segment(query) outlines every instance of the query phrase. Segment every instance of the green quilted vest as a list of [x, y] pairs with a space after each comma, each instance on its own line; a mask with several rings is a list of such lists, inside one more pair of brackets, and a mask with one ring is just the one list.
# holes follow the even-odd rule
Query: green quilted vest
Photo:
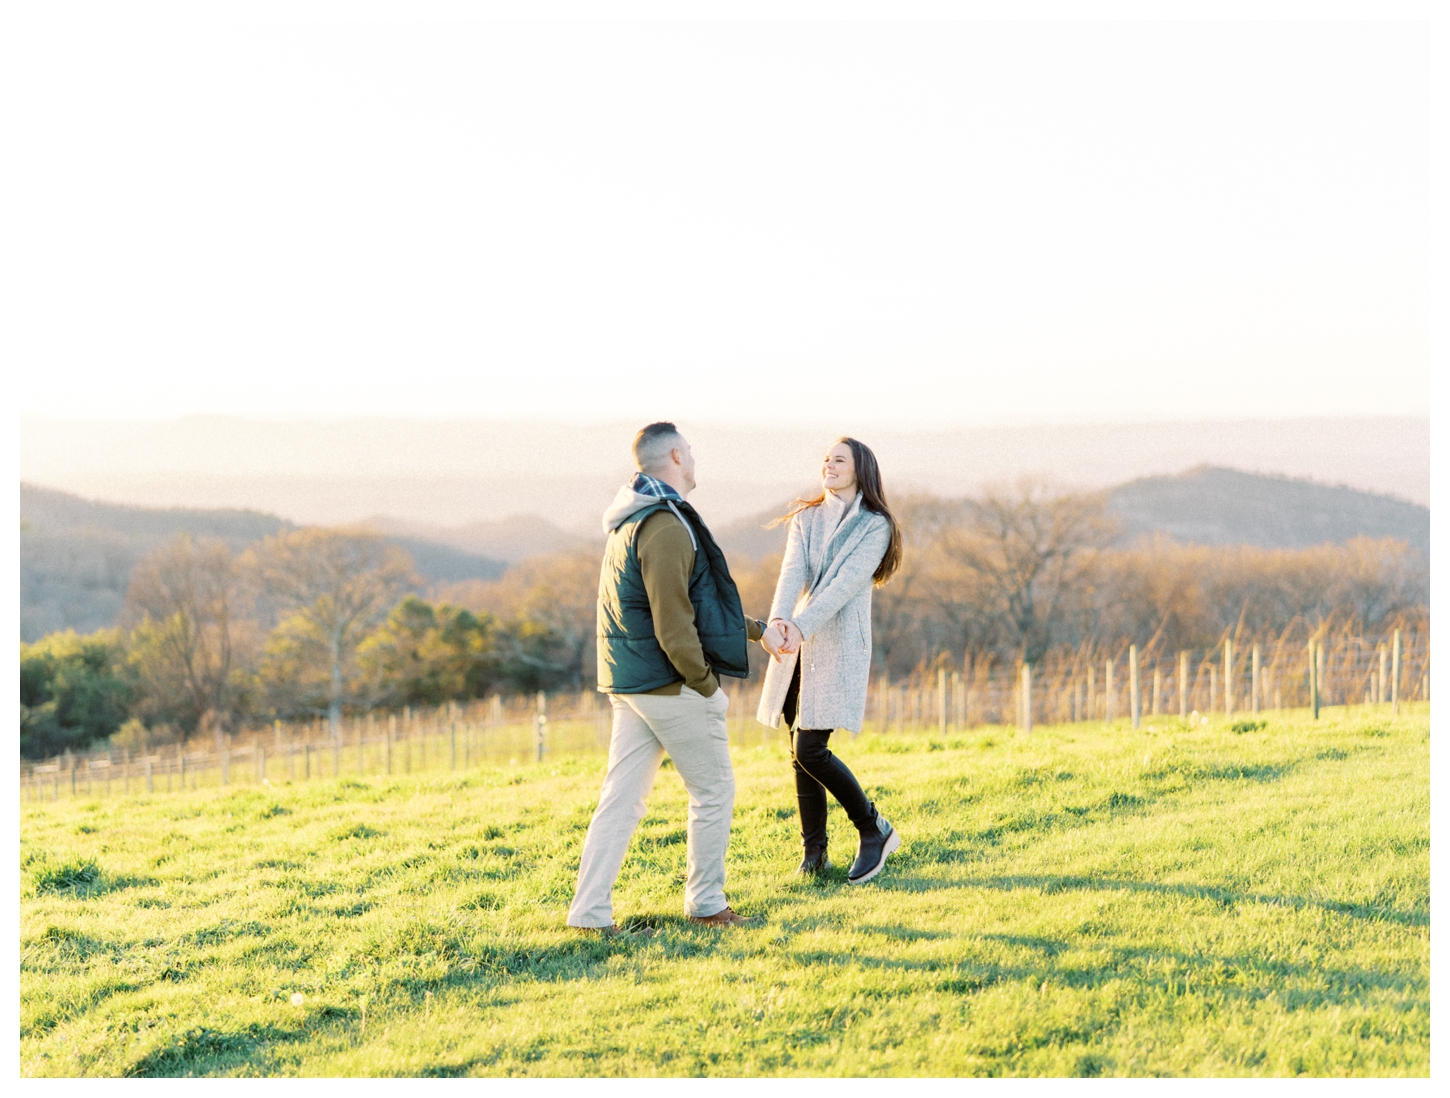
[[[601, 573], [597, 613], [598, 690], [609, 693], [641, 693], [684, 680], [656, 641], [637, 551], [638, 530], [644, 519], [669, 505], [663, 500], [636, 512], [608, 535]], [[743, 678], [748, 674], [747, 637], [740, 598], [723, 554], [696, 511], [682, 500], [673, 500], [674, 506], [691, 526], [697, 547], [688, 590], [704, 655], [716, 675]]]

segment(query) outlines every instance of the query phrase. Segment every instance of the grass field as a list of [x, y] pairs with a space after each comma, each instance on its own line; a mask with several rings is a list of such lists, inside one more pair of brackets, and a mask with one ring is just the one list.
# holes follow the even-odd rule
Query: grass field
[[[948, 738], [865, 735], [836, 744], [906, 841], [876, 883], [848, 887], [842, 869], [815, 883], [790, 878], [798, 854], [793, 785], [781, 745], [736, 749], [737, 800], [727, 888], [736, 910], [764, 917], [760, 928], [722, 933], [686, 924], [680, 912], [686, 799], [673, 773], [662, 774], [616, 890], [616, 916], [658, 928], [653, 939], [581, 937], [562, 925], [604, 762], [600, 756], [405, 778], [341, 778], [301, 785], [21, 806], [21, 1066], [26, 1075], [1427, 1075], [1429, 1068], [1429, 710], [1421, 704], [1394, 721], [1383, 710], [1327, 710], [1321, 721], [1271, 713], [1266, 728], [1236, 733], [1224, 719], [1194, 728], [1156, 717], [1144, 730], [1088, 724], [1034, 730], [986, 729]], [[855, 832], [832, 806], [832, 857], [849, 865]]]

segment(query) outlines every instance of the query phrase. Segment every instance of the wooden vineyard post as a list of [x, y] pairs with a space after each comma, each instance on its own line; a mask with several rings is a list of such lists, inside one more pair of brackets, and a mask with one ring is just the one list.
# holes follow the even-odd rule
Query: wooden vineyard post
[[397, 728], [397, 719], [396, 714], [390, 714], [388, 720], [386, 747], [386, 755], [385, 770], [386, 774], [391, 775], [393, 770], [393, 754]]
[[154, 780], [153, 757], [148, 755], [145, 760], [145, 767], [146, 789], [148, 794], [154, 793]]
[[1233, 670], [1232, 639], [1224, 641], [1223, 663], [1224, 691], [1224, 709], [1225, 715], [1231, 717], [1234, 710], [1235, 692], [1234, 687]]
[[1181, 650], [1179, 654], [1178, 669], [1178, 686], [1180, 717], [1186, 721], [1189, 710], [1189, 685], [1188, 680], [1189, 656], [1187, 650]]
[[1130, 693], [1130, 712], [1132, 727], [1136, 730], [1140, 727], [1141, 702], [1139, 674], [1138, 651], [1136, 645], [1130, 645], [1129, 651]]
[[1317, 673], [1316, 646], [1315, 642], [1311, 640], [1308, 644], [1308, 679], [1310, 707], [1314, 719], [1318, 720], [1319, 710], [1319, 698]]
[[1315, 703], [1315, 714], [1317, 719], [1319, 708], [1328, 693], [1325, 686], [1327, 678], [1326, 673], [1326, 658], [1324, 645], [1322, 641], [1316, 643], [1316, 658], [1315, 681], [1316, 696]]
[[404, 773], [411, 773], [412, 767], [412, 738], [415, 733], [416, 727], [412, 712], [411, 707], [404, 707], [401, 725], [404, 748]]
[[333, 772], [333, 777], [339, 777], [341, 764], [340, 755], [342, 735], [341, 728], [341, 723], [340, 721], [335, 724], [332, 738], [333, 760], [334, 765]]
[[[365, 725], [363, 720], [359, 719], [353, 722], [356, 729], [356, 737], [358, 757], [358, 772], [360, 776], [365, 774], [365, 753], [364, 749], [365, 737]], [[369, 712], [367, 723], [371, 723], [372, 714]]]
[[545, 749], [545, 738], [547, 726], [546, 697], [544, 691], [539, 691], [536, 698], [535, 743], [536, 751], [536, 762], [542, 762]]
[[311, 775], [311, 762], [312, 744], [310, 738], [304, 742], [304, 780], [310, 781]]
[[1393, 708], [1393, 715], [1398, 716], [1399, 704], [1399, 686], [1402, 652], [1402, 635], [1400, 629], [1396, 629], [1393, 634], [1392, 663], [1390, 686], [1391, 701]]
[[449, 725], [449, 762], [450, 770], [456, 770], [457, 766], [457, 747], [456, 722], [450, 720]]
[[951, 683], [952, 699], [953, 727], [959, 730], [964, 730], [966, 726], [965, 715], [965, 699], [961, 674], [953, 671]]
[[944, 667], [938, 669], [937, 686], [938, 728], [940, 736], [945, 737], [948, 729], [948, 714], [947, 673]]
[[1082, 720], [1091, 720], [1095, 707], [1096, 696], [1095, 691], [1095, 669], [1090, 663], [1087, 669], [1086, 696], [1086, 701], [1082, 716]]
[[1161, 667], [1155, 666], [1153, 679], [1152, 698], [1152, 715], [1156, 716], [1160, 714], [1161, 710], [1161, 705], [1163, 681], [1163, 677]]
[[1114, 659], [1107, 659], [1105, 663], [1105, 722], [1111, 726], [1115, 716], [1115, 704], [1113, 676], [1114, 666]]
[[1021, 677], [1021, 696], [1020, 700], [1022, 712], [1022, 728], [1025, 733], [1030, 733], [1032, 729], [1032, 667], [1030, 663], [1024, 662], [1022, 666]]
[[961, 672], [962, 684], [962, 706], [961, 710], [962, 718], [961, 723], [963, 729], [971, 728], [972, 724], [971, 709], [972, 691], [976, 673], [970, 650], [964, 652], [963, 663]]
[[1375, 703], [1382, 705], [1387, 701], [1388, 673], [1388, 648], [1381, 642], [1378, 647], [1379, 666], [1376, 688]]
[[1253, 644], [1251, 651], [1251, 712], [1256, 715], [1260, 712], [1260, 648], [1258, 644]]

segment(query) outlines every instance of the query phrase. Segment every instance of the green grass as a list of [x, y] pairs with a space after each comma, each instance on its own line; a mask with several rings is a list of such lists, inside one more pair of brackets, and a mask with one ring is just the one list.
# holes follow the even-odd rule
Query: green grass
[[[21, 1062], [23, 1075], [1427, 1075], [1429, 1067], [1429, 713], [1418, 705], [1397, 720], [1373, 710], [1268, 716], [1267, 727], [1235, 732], [1226, 720], [1191, 729], [1158, 717], [1142, 730], [1097, 725], [981, 730], [957, 736], [840, 737], [839, 749], [906, 841], [875, 884], [848, 887], [842, 870], [811, 884], [790, 878], [798, 853], [791, 772], [780, 744], [735, 748], [738, 792], [727, 889], [736, 909], [764, 917], [760, 928], [722, 933], [689, 925], [681, 918], [685, 801], [677, 776], [663, 772], [615, 893], [617, 916], [658, 928], [651, 940], [582, 937], [562, 926], [604, 761], [599, 756], [434, 775], [22, 805]], [[849, 864], [855, 834], [833, 806], [832, 856]]]

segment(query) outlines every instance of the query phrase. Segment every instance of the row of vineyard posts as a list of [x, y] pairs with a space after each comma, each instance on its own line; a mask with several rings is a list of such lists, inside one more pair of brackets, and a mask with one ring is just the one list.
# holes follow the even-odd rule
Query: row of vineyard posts
[[1029, 732], [1034, 723], [1062, 723], [1130, 718], [1133, 729], [1140, 727], [1143, 717], [1176, 714], [1182, 721], [1203, 713], [1233, 714], [1306, 707], [1316, 720], [1323, 705], [1388, 705], [1397, 716], [1403, 684], [1410, 686], [1406, 700], [1429, 700], [1429, 643], [1407, 648], [1402, 630], [1397, 629], [1376, 644], [1359, 637], [1311, 638], [1301, 649], [1279, 644], [1267, 655], [1261, 642], [1237, 646], [1231, 637], [1204, 653], [1181, 651], [1167, 660], [1161, 652], [1146, 666], [1136, 643], [1096, 661], [1091, 651], [1057, 654], [1034, 665], [1020, 661], [1010, 669], [966, 656], [962, 670], [950, 670], [945, 656], [900, 685], [880, 676], [868, 705], [867, 724], [886, 730], [936, 725], [940, 732], [988, 724], [1010, 724]]
[[[1237, 644], [1230, 638], [1209, 651], [1146, 659], [1135, 643], [1098, 661], [1091, 651], [1051, 654], [1035, 665], [965, 658], [961, 670], [949, 670], [945, 655], [901, 683], [882, 673], [868, 693], [865, 727], [873, 732], [950, 731], [991, 724], [1013, 725], [1028, 733], [1035, 724], [1130, 719], [1136, 729], [1145, 716], [1252, 713], [1287, 708], [1308, 708], [1317, 720], [1322, 705], [1385, 705], [1398, 715], [1401, 699], [1429, 701], [1429, 638], [1422, 632], [1409, 643], [1398, 629], [1378, 642], [1351, 635], [1312, 638], [1304, 646]], [[26, 799], [164, 792], [345, 777], [385, 776], [464, 769], [486, 762], [509, 765], [608, 750], [611, 713], [605, 696], [586, 689], [576, 695], [492, 697], [463, 705], [360, 714], [332, 728], [325, 721], [281, 722], [209, 743], [197, 740], [135, 753], [114, 748], [64, 755], [33, 765], [22, 760], [21, 787]], [[771, 742], [773, 732], [753, 722], [761, 686], [724, 681], [731, 698], [731, 740], [740, 747]]]

